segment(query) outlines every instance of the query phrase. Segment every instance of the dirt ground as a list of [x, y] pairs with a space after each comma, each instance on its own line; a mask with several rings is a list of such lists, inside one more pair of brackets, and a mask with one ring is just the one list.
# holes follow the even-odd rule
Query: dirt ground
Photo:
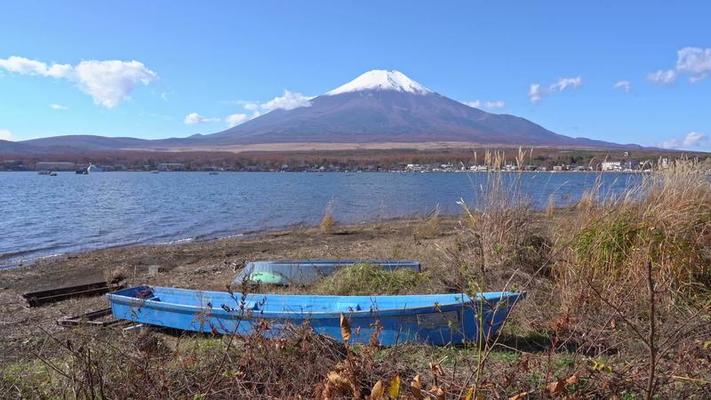
[[[436, 263], [444, 262], [439, 256], [442, 247], [453, 234], [457, 223], [456, 218], [441, 219], [437, 234], [424, 239], [418, 238], [417, 231], [425, 222], [421, 219], [411, 218], [348, 226], [337, 226], [332, 233], [324, 234], [316, 228], [306, 228], [206, 241], [154, 246], [132, 246], [99, 250], [41, 260], [34, 264], [0, 272], [0, 364], [30, 356], [24, 349], [49, 336], [67, 331], [56, 324], [58, 318], [107, 307], [107, 300], [102, 296], [72, 299], [39, 307], [29, 308], [21, 296], [25, 292], [72, 285], [104, 279], [114, 273], [120, 273], [126, 277], [128, 285], [148, 284], [198, 289], [224, 290], [236, 273], [249, 261], [270, 259], [317, 258], [354, 258], [371, 259], [384, 258], [421, 260], [424, 270]], [[149, 266], [157, 266], [159, 273], [153, 276], [149, 275]]]

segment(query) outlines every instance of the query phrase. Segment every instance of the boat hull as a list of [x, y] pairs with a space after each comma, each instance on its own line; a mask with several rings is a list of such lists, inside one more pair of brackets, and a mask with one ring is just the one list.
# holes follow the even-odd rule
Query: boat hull
[[512, 307], [522, 296], [518, 293], [499, 292], [483, 293], [475, 301], [463, 294], [392, 296], [327, 296], [246, 294], [143, 286], [122, 290], [107, 295], [115, 318], [150, 325], [202, 333], [249, 335], [256, 332], [267, 337], [282, 337], [292, 327], [306, 324], [317, 333], [341, 341], [341, 316], [346, 318], [350, 327], [350, 343], [369, 343], [374, 336], [382, 346], [418, 342], [436, 345], [459, 344], [493, 336], [497, 333]]

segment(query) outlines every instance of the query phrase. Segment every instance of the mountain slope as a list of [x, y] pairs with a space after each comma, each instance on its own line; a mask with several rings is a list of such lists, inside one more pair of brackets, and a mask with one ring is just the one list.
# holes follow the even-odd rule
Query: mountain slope
[[463, 142], [481, 145], [546, 146], [553, 147], [615, 148], [632, 146], [580, 138], [574, 138], [554, 133], [526, 119], [511, 115], [489, 113], [466, 105], [436, 93], [398, 71], [373, 70], [363, 74], [348, 83], [310, 100], [308, 106], [290, 109], [277, 109], [230, 129], [213, 134], [156, 140], [146, 140], [127, 137], [115, 138], [86, 135], [59, 136], [18, 142], [0, 142], [0, 153], [73, 153], [91, 151], [201, 149], [214, 150], [216, 146], [233, 146], [257, 144], [296, 143], [350, 143], [354, 144]]
[[228, 130], [203, 137], [204, 142], [215, 145], [273, 143], [316, 142], [355, 143], [390, 142], [469, 142], [481, 144], [615, 147], [619, 145], [609, 143], [568, 137], [554, 133], [525, 119], [510, 115], [488, 113], [458, 102], [436, 93], [396, 71], [376, 71], [369, 72], [342, 86], [312, 100], [310, 106], [287, 110], [276, 110]]

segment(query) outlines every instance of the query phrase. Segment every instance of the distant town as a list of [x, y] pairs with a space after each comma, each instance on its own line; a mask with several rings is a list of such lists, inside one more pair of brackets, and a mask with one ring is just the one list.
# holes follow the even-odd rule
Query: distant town
[[654, 169], [663, 169], [681, 160], [707, 164], [711, 169], [711, 156], [705, 153], [686, 153], [657, 150], [618, 151], [547, 149], [512, 150], [452, 149], [435, 149], [426, 151], [404, 150], [374, 150], [234, 153], [176, 152], [124, 152], [65, 155], [0, 156], [0, 171], [74, 172], [80, 174], [109, 171], [149, 171], [156, 172], [189, 171], [293, 172], [409, 172], [413, 173], [446, 172], [525, 171], [550, 172], [582, 172], [591, 171], [614, 172], [642, 172]]

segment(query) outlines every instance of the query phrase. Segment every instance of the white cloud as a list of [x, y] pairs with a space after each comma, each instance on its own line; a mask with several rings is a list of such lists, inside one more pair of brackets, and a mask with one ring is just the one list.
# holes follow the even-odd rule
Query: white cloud
[[277, 109], [289, 110], [302, 107], [308, 107], [311, 105], [310, 101], [312, 97], [305, 96], [297, 92], [292, 92], [288, 90], [284, 90], [284, 94], [264, 103], [259, 106], [260, 109], [267, 112]]
[[12, 141], [13, 137], [13, 135], [11, 131], [7, 129], [0, 129], [0, 140], [11, 141]]
[[505, 107], [505, 102], [501, 100], [496, 100], [494, 101], [486, 101], [484, 105], [485, 108], [492, 109], [500, 109]]
[[49, 106], [51, 109], [60, 111], [67, 110], [68, 108], [68, 107], [63, 105], [54, 103], [55, 104], [50, 104]]
[[569, 88], [579, 88], [582, 84], [582, 78], [579, 76], [575, 77], [567, 78], [561, 78], [554, 84], [550, 85], [549, 90], [552, 91], [557, 91], [561, 92]]
[[631, 90], [631, 83], [626, 80], [622, 80], [617, 82], [613, 85], [614, 90], [615, 89], [619, 89], [628, 94]]
[[216, 122], [220, 120], [219, 118], [211, 118], [203, 116], [195, 112], [194, 112], [187, 114], [184, 119], [184, 123], [190, 125], [205, 123], [212, 122]]
[[693, 83], [706, 78], [711, 71], [711, 48], [701, 49], [703, 48], [689, 47], [681, 48], [677, 53], [677, 59], [676, 68], [677, 72], [691, 75], [689, 79]]
[[528, 95], [531, 102], [535, 104], [539, 102], [542, 98], [543, 95], [541, 86], [539, 83], [535, 83], [530, 85]]
[[135, 87], [139, 85], [148, 85], [157, 78], [157, 74], [149, 69], [142, 63], [138, 61], [102, 60], [92, 60], [82, 61], [74, 66], [67, 64], [53, 64], [49, 65], [43, 62], [15, 56], [0, 60], [0, 67], [10, 72], [25, 75], [36, 75], [60, 79], [65, 79], [75, 83], [79, 89], [91, 96], [95, 103], [107, 108], [112, 108], [129, 99]]
[[472, 100], [474, 101], [463, 102], [463, 104], [473, 108], [480, 108], [481, 106], [481, 101], [479, 100]]
[[75, 73], [79, 88], [93, 98], [95, 103], [111, 109], [129, 98], [135, 86], [139, 84], [147, 85], [158, 77], [156, 73], [145, 67], [143, 63], [134, 60], [128, 62], [116, 60], [100, 61], [81, 61], [75, 68]]
[[68, 78], [72, 72], [72, 66], [67, 64], [55, 64], [49, 65], [43, 62], [38, 61], [16, 56], [12, 56], [6, 59], [0, 59], [0, 67], [10, 72], [25, 75], [36, 75], [57, 78]]
[[275, 97], [268, 101], [262, 103], [254, 101], [248, 101], [240, 100], [233, 102], [241, 106], [247, 112], [243, 113], [237, 113], [229, 115], [224, 119], [230, 128], [240, 124], [260, 116], [271, 111], [278, 109], [291, 110], [297, 108], [312, 106], [310, 100], [314, 98], [297, 92], [292, 92], [285, 89], [283, 95]]
[[505, 102], [501, 100], [496, 100], [482, 101], [477, 99], [472, 101], [464, 102], [462, 103], [474, 108], [498, 109], [505, 108]]
[[574, 77], [563, 77], [558, 79], [555, 83], [551, 84], [547, 87], [543, 87], [540, 83], [534, 83], [529, 86], [528, 96], [530, 101], [534, 104], [541, 102], [542, 98], [556, 92], [562, 92], [569, 89], [573, 89], [582, 86], [583, 82], [581, 75]]
[[666, 84], [666, 85], [674, 83], [676, 80], [676, 72], [673, 70], [658, 70], [647, 75], [647, 79], [654, 83], [661, 84]]
[[244, 102], [242, 106], [245, 110], [252, 111], [256, 111], [258, 110], [260, 106], [259, 103], [253, 102]]
[[225, 120], [229, 127], [233, 127], [245, 122], [253, 118], [244, 113], [237, 113], [229, 115], [225, 118]]
[[703, 133], [694, 131], [687, 133], [683, 138], [673, 138], [660, 143], [660, 147], [667, 148], [671, 148], [678, 149], [699, 147], [708, 141], [708, 136]]

